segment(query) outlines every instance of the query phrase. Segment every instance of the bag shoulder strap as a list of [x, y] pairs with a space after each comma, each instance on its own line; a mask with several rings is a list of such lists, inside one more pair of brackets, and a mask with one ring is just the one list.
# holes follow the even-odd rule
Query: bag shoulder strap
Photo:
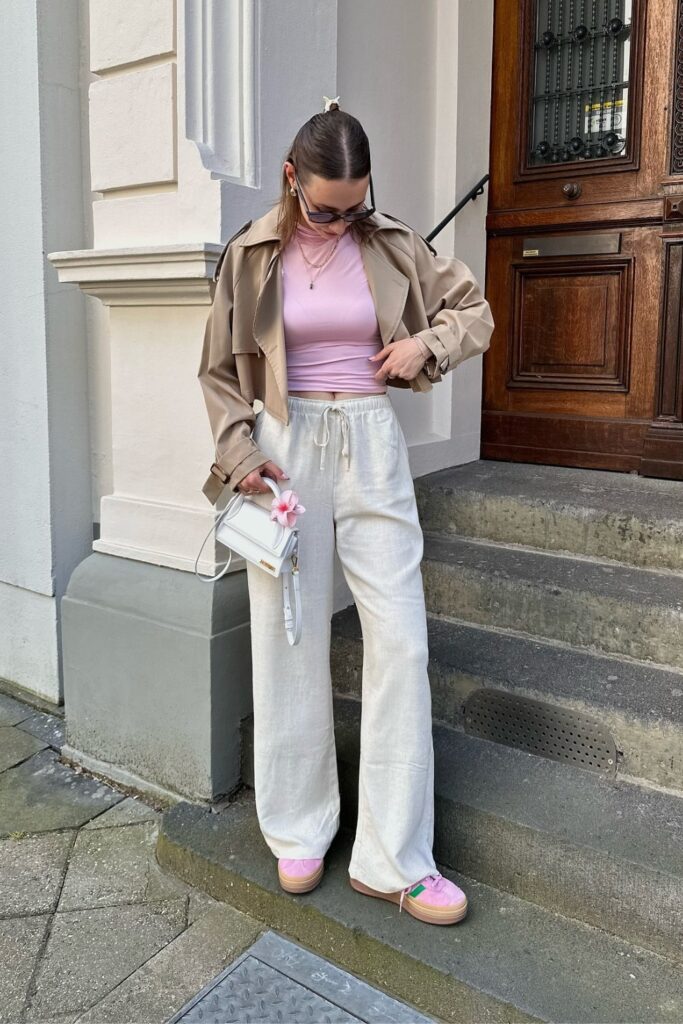
[[[285, 626], [289, 644], [292, 645], [297, 644], [301, 636], [301, 630], [302, 624], [298, 561], [295, 553], [292, 557], [292, 568], [291, 572], [282, 573], [283, 603]], [[290, 578], [291, 576], [294, 599], [293, 605], [290, 594]]]

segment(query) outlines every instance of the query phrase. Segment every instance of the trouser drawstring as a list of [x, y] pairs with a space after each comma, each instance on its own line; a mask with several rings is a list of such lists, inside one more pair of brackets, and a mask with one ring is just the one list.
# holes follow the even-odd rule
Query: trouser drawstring
[[335, 404], [327, 404], [321, 415], [322, 424], [325, 429], [325, 435], [324, 440], [319, 441], [316, 437], [313, 442], [321, 448], [320, 469], [323, 470], [325, 462], [325, 455], [330, 436], [329, 429], [328, 413], [331, 411], [338, 411], [341, 417], [341, 425], [343, 441], [342, 454], [346, 456], [348, 470], [350, 466], [349, 423], [348, 415], [343, 407]]

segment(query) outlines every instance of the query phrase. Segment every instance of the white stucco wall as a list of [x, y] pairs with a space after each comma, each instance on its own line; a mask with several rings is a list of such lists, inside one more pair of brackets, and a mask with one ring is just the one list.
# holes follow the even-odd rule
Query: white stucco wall
[[87, 363], [82, 296], [77, 288], [63, 289], [44, 254], [58, 242], [82, 246], [84, 239], [78, 75], [80, 30], [78, 0], [66, 0], [58, 5], [43, 1], [5, 0], [0, 38], [0, 87], [3, 95], [0, 176], [2, 182], [3, 266], [0, 308], [0, 468], [0, 520], [2, 524], [0, 551], [0, 676], [56, 701], [59, 696], [59, 639], [58, 602], [74, 566], [88, 553], [92, 539], [87, 404]]
[[373, 178], [378, 209], [404, 219], [425, 234], [433, 226], [436, 117], [437, 107], [435, 100], [436, 76], [434, 53], [436, 42], [437, 0], [376, 0], [371, 4], [359, 4], [351, 0], [340, 0], [338, 7], [338, 52], [339, 68], [337, 86], [341, 106], [358, 118], [367, 132], [371, 145]]
[[[361, 120], [370, 139], [376, 200], [380, 210], [396, 215], [426, 236], [488, 170], [488, 156], [493, 0], [376, 0], [370, 5], [338, 0], [338, 89], [341, 104]], [[463, 364], [441, 381], [426, 397], [392, 390], [391, 395], [409, 445], [413, 474], [420, 475], [445, 466], [469, 462], [480, 457], [481, 360], [481, 356]], [[485, 227], [486, 193], [463, 209], [432, 243], [441, 255], [459, 257], [471, 267], [483, 288], [485, 276]]]

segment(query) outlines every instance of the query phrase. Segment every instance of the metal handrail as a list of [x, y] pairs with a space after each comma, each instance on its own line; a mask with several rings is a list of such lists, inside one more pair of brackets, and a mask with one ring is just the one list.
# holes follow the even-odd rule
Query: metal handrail
[[484, 189], [484, 185], [489, 179], [489, 175], [487, 172], [480, 180], [460, 201], [453, 209], [424, 239], [429, 243], [457, 214], [470, 200], [475, 200], [477, 196], [483, 194]]

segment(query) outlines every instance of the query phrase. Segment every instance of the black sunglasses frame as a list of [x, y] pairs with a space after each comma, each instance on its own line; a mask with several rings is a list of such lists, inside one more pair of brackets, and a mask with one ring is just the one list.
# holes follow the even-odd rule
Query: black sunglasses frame
[[348, 223], [366, 219], [373, 214], [376, 210], [372, 177], [371, 171], [369, 174], [369, 182], [371, 202], [370, 208], [349, 213], [343, 213], [324, 211], [311, 211], [308, 206], [303, 190], [295, 172], [295, 176], [296, 185], [301, 195], [301, 198], [308, 217], [313, 223], [330, 223], [342, 218]]

